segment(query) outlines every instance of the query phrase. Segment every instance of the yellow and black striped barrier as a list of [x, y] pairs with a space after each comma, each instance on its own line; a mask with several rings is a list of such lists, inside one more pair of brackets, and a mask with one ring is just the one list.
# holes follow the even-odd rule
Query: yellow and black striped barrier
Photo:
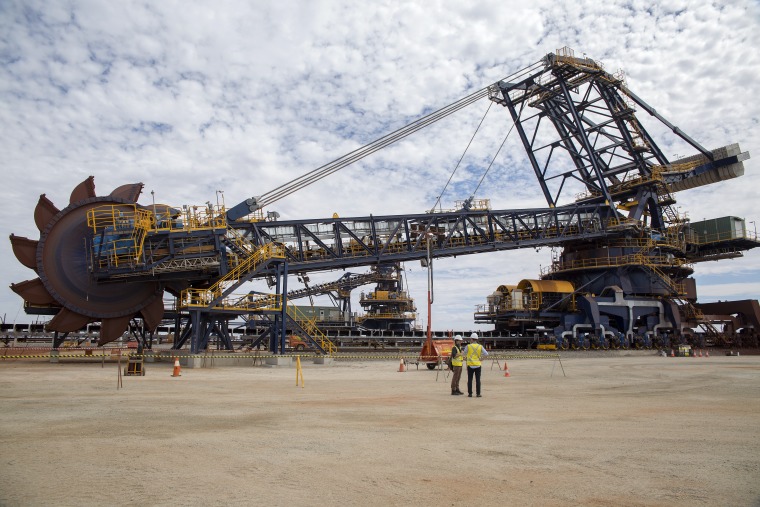
[[[256, 359], [279, 358], [331, 358], [337, 360], [349, 359], [354, 360], [397, 360], [401, 359], [408, 360], [417, 360], [421, 362], [435, 362], [436, 358], [428, 359], [421, 359], [419, 354], [411, 355], [398, 354], [394, 355], [335, 355], [329, 356], [317, 354], [287, 354], [283, 355], [267, 354], [174, 354], [170, 353], [150, 354], [143, 354], [121, 353], [122, 358], [137, 358], [161, 360], [172, 360], [176, 357], [182, 358], [215, 359]], [[55, 358], [59, 359], [70, 358], [83, 359], [96, 358], [100, 359], [105, 358], [118, 359], [119, 355], [110, 353], [102, 354], [74, 354], [49, 352], [45, 354], [0, 355], [0, 360], [11, 359], [46, 359]], [[491, 354], [484, 360], [549, 359], [559, 359], [561, 354], [553, 353], [551, 354], [539, 354], [527, 355], [513, 354], [499, 355]]]

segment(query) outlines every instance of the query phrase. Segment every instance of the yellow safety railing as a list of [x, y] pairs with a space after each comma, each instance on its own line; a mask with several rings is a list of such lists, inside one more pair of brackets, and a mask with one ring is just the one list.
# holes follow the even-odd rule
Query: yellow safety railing
[[242, 218], [235, 220], [238, 222], [246, 222], [250, 223], [268, 221], [274, 221], [274, 218], [270, 216], [265, 216], [262, 208], [257, 210]]
[[[501, 312], [508, 311], [536, 311], [541, 309], [545, 298], [545, 293], [541, 292], [530, 292], [519, 294], [519, 301], [515, 301], [511, 294], [505, 294], [498, 304], [488, 304], [490, 303], [476, 305], [475, 315], [494, 316]], [[565, 297], [569, 296], [566, 307], [571, 311], [576, 311], [576, 301], [575, 294], [569, 293], [561, 293], [560, 296]], [[553, 298], [550, 303], [555, 303], [557, 300]]]
[[[650, 168], [652, 172], [648, 175], [632, 174], [625, 178], [622, 182], [610, 185], [608, 189], [611, 195], [617, 195], [643, 185], [651, 183], [663, 183], [657, 190], [660, 195], [667, 193], [667, 189], [664, 183], [664, 175], [667, 173], [681, 173], [686, 172], [707, 162], [706, 157], [702, 157], [686, 162], [664, 165], [652, 165]], [[576, 201], [582, 200], [593, 197], [597, 197], [601, 195], [598, 191], [585, 191], [576, 194]]]
[[[688, 301], [682, 301], [682, 304], [680, 305], [680, 309], [684, 316], [688, 319], [703, 319], [704, 315], [701, 309], [698, 308]], [[707, 324], [706, 322], [702, 324]]]
[[674, 231], [670, 231], [658, 238], [652, 238], [648, 237], [644, 238], [629, 238], [612, 240], [607, 245], [611, 248], [638, 248], [647, 251], [657, 247], [669, 246], [675, 249], [682, 250], [684, 245], [683, 240], [670, 232], [676, 232]]
[[363, 316], [357, 317], [358, 322], [362, 322], [368, 319], [416, 319], [417, 315], [416, 313], [408, 312], [394, 313], [396, 312], [387, 312], [383, 313], [375, 313], [367, 314]]
[[197, 206], [183, 206], [181, 208], [175, 208], [164, 205], [145, 206], [145, 210], [151, 212], [154, 216], [152, 230], [164, 232], [216, 229], [227, 227], [225, 207], [221, 205]]
[[316, 323], [317, 319], [316, 317], [308, 317], [301, 312], [296, 305], [289, 303], [287, 310], [288, 314], [300, 325], [309, 336], [317, 342], [328, 355], [334, 355], [337, 351], [337, 347], [318, 327]]
[[[663, 178], [661, 166], [652, 166], [650, 175], [630, 174], [622, 181], [608, 186], [609, 195], [617, 195], [648, 183], [657, 182], [662, 182]], [[588, 198], [601, 196], [601, 192], [587, 190], [576, 194], [576, 201], [580, 201]]]
[[656, 169], [661, 173], [682, 172], [686, 172], [708, 162], [708, 159], [703, 155], [692, 160], [685, 162], [681, 162], [672, 164], [664, 165], [656, 165], [652, 166], [653, 170]]
[[481, 199], [473, 199], [472, 201], [466, 200], [461, 200], [455, 201], [454, 209], [449, 209], [435, 208], [428, 211], [431, 213], [448, 213], [457, 212], [463, 209], [467, 203], [468, 207], [468, 210], [477, 211], [485, 211], [491, 209], [490, 199], [486, 198]]
[[705, 245], [713, 243], [719, 243], [737, 239], [744, 239], [757, 240], [757, 237], [751, 233], [742, 230], [742, 234], [737, 234], [736, 231], [725, 231], [706, 234], [697, 232], [692, 230], [688, 238], [689, 243], [697, 245]]
[[[280, 311], [282, 307], [282, 295], [268, 294], [255, 295], [245, 294], [243, 295], [231, 295], [225, 298], [214, 305], [215, 309], [242, 311], [250, 312], [273, 311]], [[214, 294], [205, 289], [197, 289], [191, 288], [182, 291], [178, 302], [178, 308], [207, 308], [216, 298]]]
[[[252, 254], [244, 259], [225, 275], [218, 280], [209, 288], [203, 289], [192, 288], [183, 290], [181, 294], [181, 299], [186, 306], [208, 306], [214, 301], [220, 298], [224, 290], [225, 286], [238, 280], [245, 274], [253, 270], [262, 263], [272, 259], [285, 257], [285, 248], [282, 244], [268, 243], [261, 247]], [[215, 307], [221, 306], [224, 302], [219, 302]]]
[[255, 269], [262, 263], [274, 259], [285, 259], [285, 248], [282, 244], [274, 243], [267, 243], [237, 264], [235, 267], [209, 287], [208, 291], [221, 294], [225, 286], [231, 282], [237, 281], [244, 275]]
[[478, 304], [475, 308], [475, 315], [479, 315], [494, 316], [497, 314], [497, 308], [502, 308], [502, 304], [497, 305], [493, 304]]
[[253, 252], [256, 246], [246, 238], [245, 238], [242, 232], [237, 229], [229, 228], [227, 232], [227, 236], [240, 250], [249, 254]]
[[574, 56], [574, 50], [566, 46], [556, 50], [555, 54], [557, 63], [568, 64], [578, 68], [595, 71], [604, 70], [603, 64], [590, 58], [578, 58]]
[[[541, 305], [541, 293], [531, 293], [527, 294], [523, 294], [522, 297], [523, 301], [522, 302], [524, 310], [536, 311], [540, 309]], [[511, 300], [511, 296], [509, 299]]]
[[391, 303], [396, 302], [402, 303], [414, 300], [404, 292], [402, 291], [400, 292], [391, 292], [391, 294], [387, 294], [367, 293], [369, 294], [362, 293], [360, 300], [373, 301], [378, 301], [387, 302]]
[[180, 231], [226, 228], [226, 212], [223, 206], [184, 206], [181, 211], [165, 205], [141, 206], [134, 204], [110, 204], [89, 209], [87, 213], [87, 224], [93, 231], [96, 243], [94, 247], [99, 255], [96, 260], [101, 267], [139, 263], [143, 252], [145, 238], [149, 232]]
[[133, 264], [140, 261], [147, 232], [151, 230], [154, 224], [152, 213], [135, 205], [121, 204], [119, 205], [106, 205], [93, 208], [87, 211], [87, 226], [93, 230], [94, 243], [93, 247], [99, 254], [97, 261], [100, 267], [126, 265]]
[[[252, 296], [248, 294], [243, 295], [231, 295], [218, 302], [214, 307], [218, 309], [245, 311], [251, 312], [264, 311], [277, 311], [281, 310], [282, 296], [273, 294], [264, 294]], [[180, 300], [178, 304], [180, 308], [186, 308], [191, 307], [204, 308], [208, 307], [215, 298], [205, 290], [201, 289], [187, 289], [181, 293]]]
[[650, 269], [661, 279], [666, 283], [673, 293], [680, 296], [685, 294], [685, 288], [683, 284], [674, 281], [670, 276], [665, 273], [657, 266], [653, 264], [645, 264]]
[[651, 256], [638, 253], [619, 256], [579, 259], [565, 262], [555, 261], [551, 266], [541, 269], [542, 276], [565, 271], [594, 268], [600, 268], [615, 267], [627, 265], [641, 265], [649, 267], [659, 266], [672, 267], [681, 267], [690, 266], [690, 264], [682, 259], [673, 257], [663, 256]]

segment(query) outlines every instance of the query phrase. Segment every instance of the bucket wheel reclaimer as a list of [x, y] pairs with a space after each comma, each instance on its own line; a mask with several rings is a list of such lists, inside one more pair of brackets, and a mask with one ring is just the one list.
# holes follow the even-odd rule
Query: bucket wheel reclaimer
[[11, 289], [23, 298], [28, 305], [59, 309], [46, 326], [46, 330], [65, 333], [79, 331], [92, 322], [101, 322], [99, 346], [116, 340], [126, 331], [132, 318], [142, 317], [148, 331], [156, 330], [163, 316], [163, 289], [159, 282], [149, 281], [137, 283], [115, 283], [99, 284], [92, 280], [89, 272], [87, 240], [90, 230], [87, 223], [87, 212], [93, 208], [106, 205], [133, 207], [143, 188], [143, 183], [122, 185], [106, 196], [97, 196], [95, 192], [94, 177], [90, 176], [73, 189], [67, 208], [60, 210], [42, 193], [34, 211], [34, 219], [40, 233], [39, 241], [11, 234], [10, 239], [14, 253], [20, 262], [37, 273], [37, 278], [10, 285]]

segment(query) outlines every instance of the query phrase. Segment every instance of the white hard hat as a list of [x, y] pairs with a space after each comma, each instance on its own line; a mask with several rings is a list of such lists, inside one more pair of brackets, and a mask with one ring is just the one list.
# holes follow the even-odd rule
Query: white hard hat
[[470, 339], [475, 340], [479, 339], [478, 338], [478, 337], [477, 333], [474, 333], [474, 332], [470, 335]]
[[456, 341], [460, 341], [463, 340], [462, 336], [458, 334], [454, 336], [454, 340]]

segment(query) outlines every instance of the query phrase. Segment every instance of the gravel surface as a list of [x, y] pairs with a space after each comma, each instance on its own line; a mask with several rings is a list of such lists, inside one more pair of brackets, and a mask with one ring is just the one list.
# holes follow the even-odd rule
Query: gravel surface
[[693, 358], [658, 357], [653, 351], [617, 351], [603, 355], [593, 352], [563, 353], [561, 364], [553, 359], [509, 359], [510, 378], [488, 360], [483, 367], [483, 397], [451, 396], [446, 373], [412, 365], [405, 373], [398, 372], [398, 360], [341, 361], [325, 366], [303, 361], [304, 387], [297, 387], [295, 367], [245, 367], [183, 368], [181, 377], [171, 377], [172, 362], [148, 363], [144, 377], [123, 377], [123, 388], [117, 390], [117, 365], [0, 361], [0, 506], [55, 505], [347, 505], [694, 506], [760, 506], [760, 356]]

